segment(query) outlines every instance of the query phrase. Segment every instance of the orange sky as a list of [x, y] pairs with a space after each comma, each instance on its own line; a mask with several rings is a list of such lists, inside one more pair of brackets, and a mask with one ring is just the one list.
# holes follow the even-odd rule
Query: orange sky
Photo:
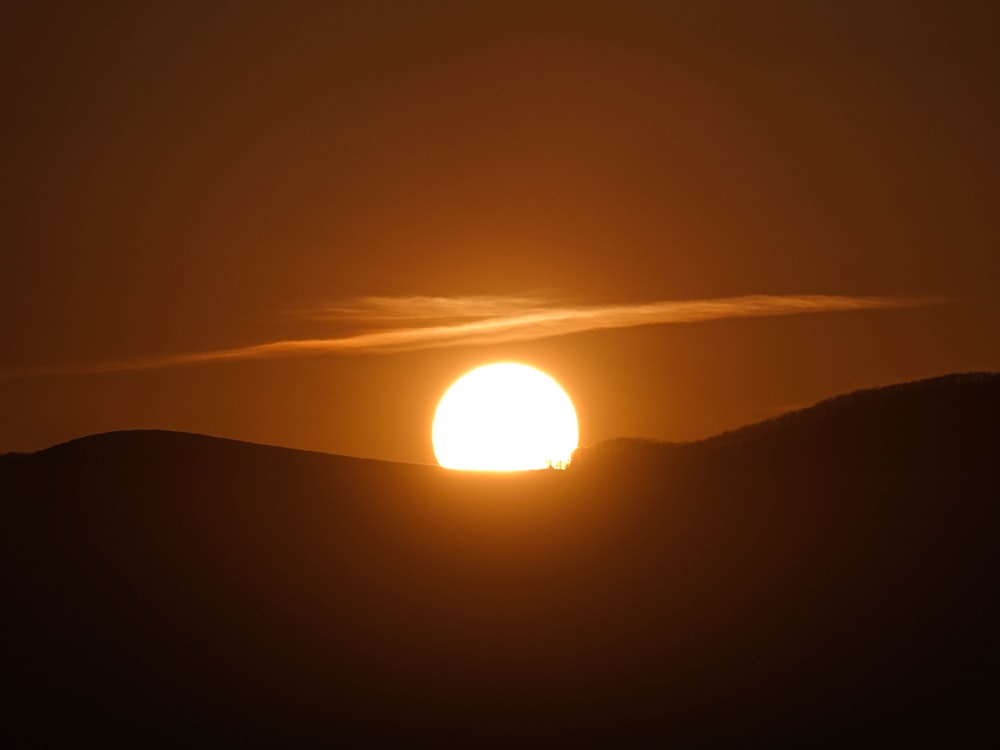
[[[514, 359], [542, 368], [562, 383], [578, 408], [583, 443], [621, 435], [692, 440], [844, 391], [960, 370], [1000, 369], [1000, 74], [1000, 13], [994, 3], [868, 2], [444, 3], [163, 3], [158, 8], [38, 2], [9, 13], [0, 32], [3, 184], [0, 268], [0, 451], [33, 449], [88, 433], [153, 426], [393, 460], [432, 461], [430, 423], [436, 401], [455, 377], [486, 361]], [[175, 364], [178, 357], [532, 314], [551, 320], [555, 309], [577, 322], [537, 337], [537, 320], [502, 340], [455, 340], [448, 346], [294, 350], [287, 356], [132, 369], [134, 363]], [[887, 302], [803, 314], [668, 316], [713, 301], [752, 296], [778, 307], [806, 295]], [[652, 306], [661, 317], [635, 325], [635, 311]]]

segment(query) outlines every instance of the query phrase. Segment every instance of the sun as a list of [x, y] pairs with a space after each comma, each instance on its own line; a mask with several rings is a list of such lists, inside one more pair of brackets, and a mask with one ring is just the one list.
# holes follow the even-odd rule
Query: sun
[[469, 372], [454, 383], [445, 394], [437, 407], [432, 430], [434, 452], [440, 465], [452, 469], [500, 471], [514, 471], [566, 466], [578, 442], [578, 426], [576, 412], [568, 396], [555, 380], [535, 368], [515, 363], [498, 363], [483, 366]]

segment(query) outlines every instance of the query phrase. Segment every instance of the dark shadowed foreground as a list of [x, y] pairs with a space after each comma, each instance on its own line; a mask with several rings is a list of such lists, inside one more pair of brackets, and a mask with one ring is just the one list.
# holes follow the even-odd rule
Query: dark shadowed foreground
[[177, 433], [133, 432], [92, 436], [30, 455], [1, 457], [2, 531], [4, 731], [47, 740], [94, 737], [130, 742], [237, 741], [275, 745], [346, 740], [376, 743], [443, 740], [550, 745], [558, 739], [605, 743], [653, 738], [706, 744], [796, 741], [808, 746], [866, 741], [981, 742], [997, 738], [997, 542], [1000, 483], [1000, 375], [943, 378], [852, 395], [701, 443], [669, 446], [619, 440], [581, 451], [570, 471], [480, 475], [316, 454]]

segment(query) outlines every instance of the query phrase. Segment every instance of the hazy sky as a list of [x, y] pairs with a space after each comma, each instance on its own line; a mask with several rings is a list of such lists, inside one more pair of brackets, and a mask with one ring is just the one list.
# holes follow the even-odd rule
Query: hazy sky
[[453, 379], [480, 363], [512, 359], [538, 366], [560, 381], [578, 407], [583, 443], [623, 435], [692, 440], [848, 390], [962, 370], [1000, 369], [1000, 8], [993, 2], [508, 2], [28, 3], [6, 13], [0, 36], [2, 211], [0, 257], [0, 451], [34, 449], [85, 434], [120, 428], [157, 427], [396, 460], [431, 461], [430, 422], [436, 402]]

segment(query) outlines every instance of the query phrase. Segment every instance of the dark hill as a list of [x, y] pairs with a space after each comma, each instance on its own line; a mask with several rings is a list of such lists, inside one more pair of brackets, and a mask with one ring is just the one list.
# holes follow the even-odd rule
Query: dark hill
[[809, 470], [846, 468], [882, 471], [893, 469], [909, 470], [917, 458], [929, 468], [946, 469], [990, 464], [998, 454], [997, 425], [1000, 420], [1000, 374], [970, 372], [855, 392], [822, 401], [813, 406], [694, 443], [676, 444], [634, 439], [615, 439], [578, 449], [574, 457], [574, 468], [587, 468], [605, 462], [618, 465], [648, 462], [660, 465], [681, 454], [689, 464], [698, 455], [714, 462], [722, 458], [744, 464], [781, 463], [787, 470], [802, 466]]
[[996, 591], [1000, 437], [1000, 376], [959, 376], [859, 393], [700, 443], [672, 446], [627, 442], [583, 452], [571, 471], [481, 475], [304, 452], [168, 432], [131, 432], [92, 436], [33, 454], [0, 457], [0, 551], [6, 636], [3, 640], [4, 733], [31, 736], [33, 745], [97, 737], [145, 745], [231, 741], [268, 745], [453, 741], [483, 745], [678, 741], [683, 744], [994, 744], [997, 698]]

